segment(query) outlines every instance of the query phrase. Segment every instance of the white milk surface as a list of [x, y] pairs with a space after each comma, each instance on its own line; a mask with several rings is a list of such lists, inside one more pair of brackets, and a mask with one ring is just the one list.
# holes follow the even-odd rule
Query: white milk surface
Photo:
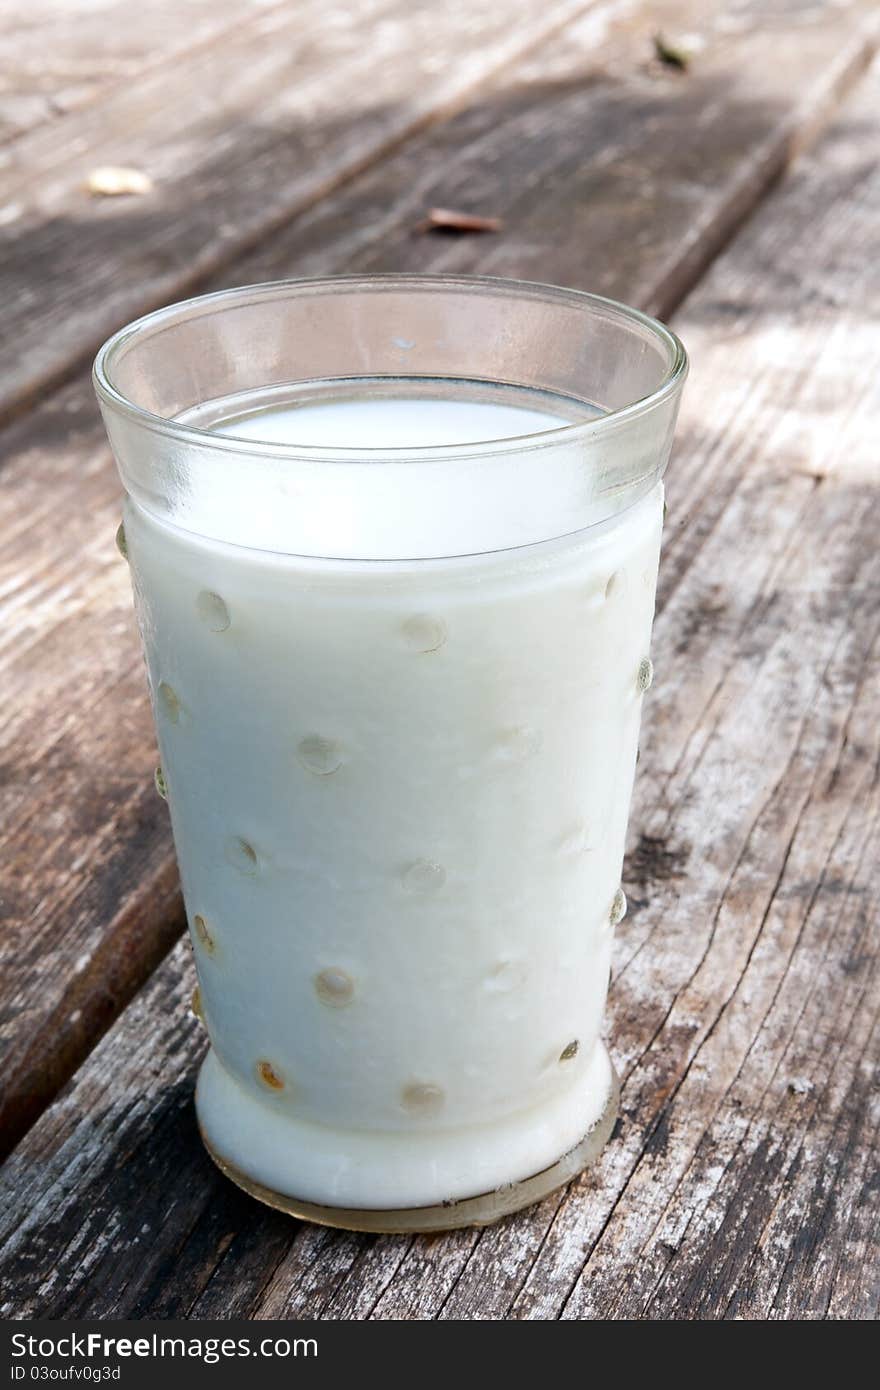
[[[257, 1183], [302, 1200], [342, 1207], [406, 1208], [474, 1195], [541, 1171], [575, 1145], [597, 1120], [608, 1098], [612, 1075], [600, 1035], [648, 655], [662, 523], [662, 485], [609, 523], [563, 540], [473, 557], [425, 561], [339, 561], [287, 556], [206, 540], [158, 521], [128, 501], [125, 524], [174, 832], [211, 1046], [196, 1095], [200, 1121], [210, 1146]], [[350, 447], [457, 443], [532, 432], [561, 423], [545, 414], [497, 404], [409, 399], [320, 403], [251, 416], [223, 429], [238, 436]], [[249, 504], [244, 491], [229, 496], [230, 515]]]

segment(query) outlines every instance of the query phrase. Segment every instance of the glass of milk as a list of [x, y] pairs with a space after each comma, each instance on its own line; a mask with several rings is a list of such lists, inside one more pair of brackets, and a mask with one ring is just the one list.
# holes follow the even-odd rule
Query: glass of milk
[[111, 339], [96, 358], [95, 384], [126, 493], [119, 543], [130, 564], [162, 762], [156, 785], [168, 801], [199, 980], [195, 1005], [211, 1040], [195, 1094], [200, 1127], [211, 1156], [234, 1181], [273, 1206], [321, 1222], [368, 1230], [424, 1230], [490, 1222], [565, 1183], [597, 1155], [615, 1123], [618, 1086], [600, 1031], [615, 928], [626, 908], [621, 872], [642, 705], [653, 676], [649, 652], [663, 514], [663, 482], [687, 360], [675, 335], [643, 314], [601, 298], [552, 287], [478, 278], [395, 276], [283, 282], [213, 294], [149, 314]]

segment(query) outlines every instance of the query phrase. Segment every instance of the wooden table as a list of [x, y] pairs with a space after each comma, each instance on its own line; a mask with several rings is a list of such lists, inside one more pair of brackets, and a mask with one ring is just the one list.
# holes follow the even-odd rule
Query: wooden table
[[[297, 0], [83, 5], [4, 0], [0, 149], [3, 335], [0, 350], [2, 769], [2, 1084], [6, 1160], [0, 1222], [4, 1312], [19, 1317], [624, 1318], [873, 1318], [878, 1302], [876, 1120], [880, 705], [878, 499], [880, 75], [870, 64], [880, 33], [874, 0], [662, 0], [649, 4], [576, 0]], [[535, 1208], [494, 1228], [426, 1238], [360, 1237], [297, 1224], [250, 1201], [215, 1172], [196, 1139], [191, 1093], [205, 1038], [187, 1008], [193, 980], [165, 808], [151, 786], [155, 752], [125, 570], [113, 547], [121, 494], [91, 395], [86, 364], [103, 336], [140, 311], [206, 287], [291, 275], [394, 269], [498, 273], [593, 288], [671, 317], [694, 359], [668, 485], [669, 511], [654, 648], [657, 680], [647, 707], [625, 880], [632, 907], [619, 933], [607, 1025], [624, 1086], [620, 1126], [594, 1171]], [[413, 229], [435, 204], [503, 218], [497, 235], [420, 234]], [[110, 163], [148, 173], [153, 189], [139, 196], [95, 198], [83, 186], [92, 170]], [[684, 72], [654, 58], [654, 32], [695, 49]]]

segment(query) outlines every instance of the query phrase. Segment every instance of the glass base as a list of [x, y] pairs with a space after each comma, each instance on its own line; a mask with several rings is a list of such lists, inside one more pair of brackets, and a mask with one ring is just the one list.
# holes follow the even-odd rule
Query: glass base
[[606, 1104], [597, 1121], [577, 1144], [550, 1166], [526, 1178], [480, 1194], [435, 1205], [400, 1209], [354, 1209], [320, 1205], [277, 1192], [253, 1180], [218, 1153], [208, 1140], [200, 1126], [202, 1140], [211, 1158], [224, 1175], [254, 1198], [289, 1215], [317, 1224], [353, 1231], [385, 1234], [428, 1233], [472, 1226], [486, 1226], [541, 1200], [582, 1172], [596, 1160], [612, 1133], [619, 1111], [619, 1080], [612, 1067], [612, 1085]]

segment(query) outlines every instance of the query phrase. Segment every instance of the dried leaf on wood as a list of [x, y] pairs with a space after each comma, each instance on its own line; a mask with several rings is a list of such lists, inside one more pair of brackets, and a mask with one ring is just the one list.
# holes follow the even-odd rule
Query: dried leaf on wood
[[416, 225], [416, 232], [424, 233], [436, 230], [463, 233], [492, 233], [500, 231], [503, 224], [500, 218], [480, 215], [444, 208], [431, 208], [424, 219]]

